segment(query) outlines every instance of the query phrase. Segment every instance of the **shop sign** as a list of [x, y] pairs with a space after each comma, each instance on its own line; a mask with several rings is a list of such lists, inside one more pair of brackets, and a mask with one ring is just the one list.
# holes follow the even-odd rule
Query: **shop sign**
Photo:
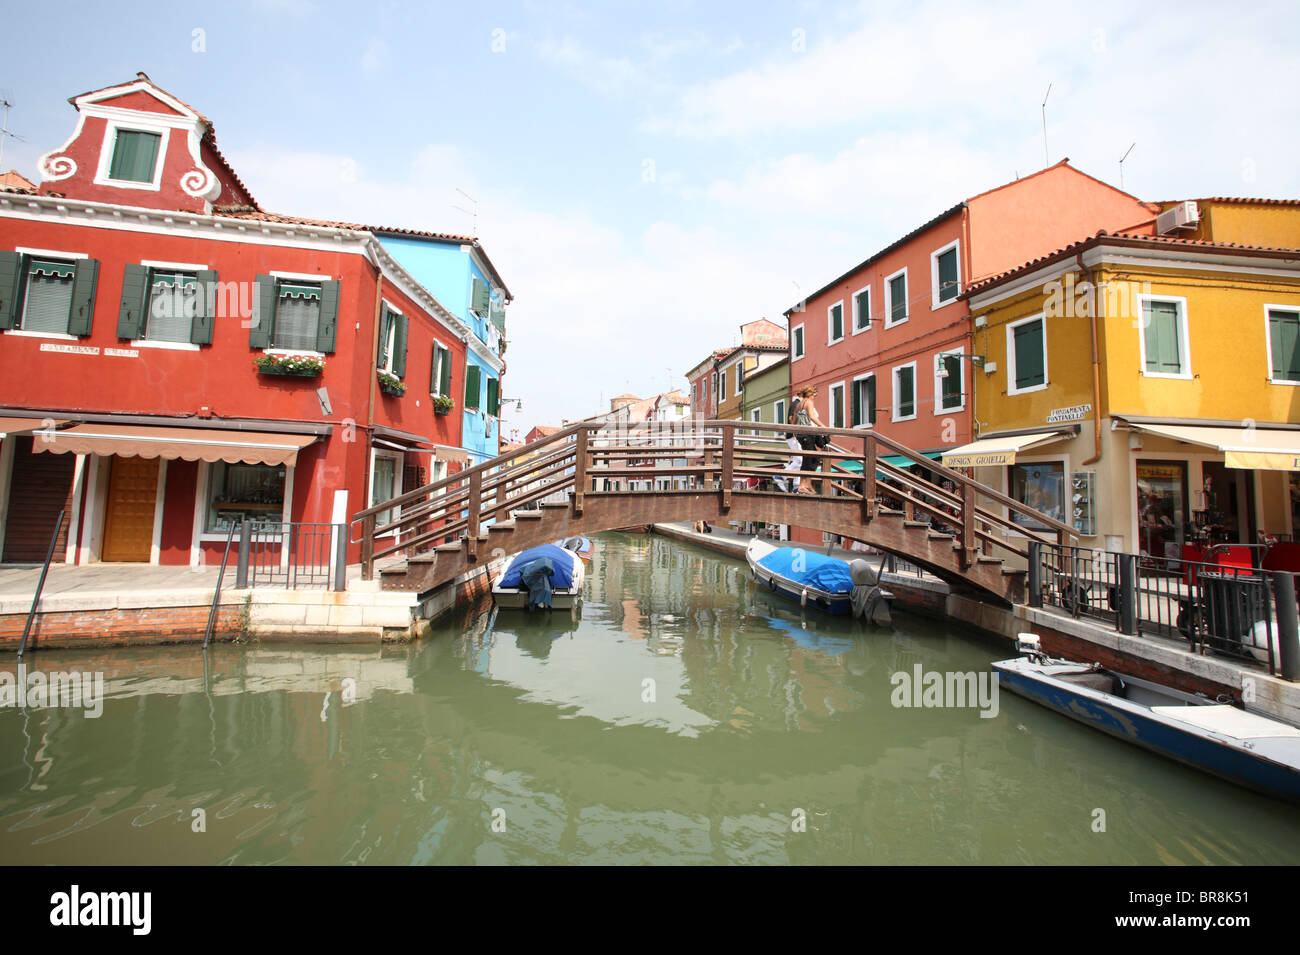
[[1081, 421], [1092, 411], [1092, 405], [1089, 403], [1065, 408], [1055, 409], [1049, 412], [1046, 420], [1048, 424], [1055, 424], [1068, 422]]

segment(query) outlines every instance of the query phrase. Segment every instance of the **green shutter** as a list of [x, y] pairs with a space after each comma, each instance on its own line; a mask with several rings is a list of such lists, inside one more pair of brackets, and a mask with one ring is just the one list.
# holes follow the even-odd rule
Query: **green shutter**
[[393, 314], [386, 305], [382, 305], [379, 319], [378, 346], [376, 357], [376, 367], [382, 369], [388, 366], [389, 350], [389, 335]]
[[490, 301], [490, 320], [500, 334], [504, 336], [505, 331], [504, 327], [505, 323], [504, 306], [498, 299], [495, 298]]
[[73, 293], [67, 333], [76, 336], [88, 336], [91, 331], [96, 293], [99, 262], [93, 259], [80, 259], [75, 263]]
[[937, 297], [940, 302], [946, 302], [956, 298], [959, 292], [957, 274], [957, 251], [953, 249], [942, 254], [938, 260], [938, 270], [939, 288]]
[[865, 329], [870, 327], [870, 299], [869, 292], [864, 291], [855, 296], [856, 310], [856, 328], [861, 329]]
[[408, 317], [399, 314], [394, 316], [396, 327], [394, 339], [393, 372], [399, 378], [404, 377], [406, 365], [408, 326]]
[[898, 416], [905, 417], [914, 414], [915, 409], [914, 378], [914, 369], [910, 367], [899, 368], [898, 378], [899, 401]]
[[487, 413], [491, 416], [496, 417], [499, 413], [499, 379], [488, 376], [487, 383]]
[[471, 309], [481, 314], [488, 311], [490, 304], [490, 290], [487, 284], [478, 278], [474, 278], [472, 282], [472, 290]]
[[851, 405], [851, 413], [850, 422], [851, 426], [856, 426], [863, 423], [862, 416], [862, 391], [865, 380], [852, 383]]
[[1292, 381], [1300, 381], [1300, 313], [1292, 313], [1280, 311], [1270, 311], [1269, 318], [1272, 370], [1272, 376], [1275, 380]]
[[889, 285], [890, 293], [890, 322], [898, 322], [907, 318], [907, 299], [906, 276], [898, 276], [890, 281]]
[[874, 426], [876, 419], [876, 378], [874, 375], [867, 379], [867, 395], [868, 423]]
[[945, 410], [960, 405], [962, 401], [962, 374], [963, 370], [962, 361], [959, 357], [948, 355], [942, 357], [943, 366], [947, 371], [947, 376], [941, 380], [941, 409]]
[[214, 270], [199, 270], [196, 275], [197, 294], [198, 298], [194, 315], [191, 323], [190, 342], [201, 345], [212, 343], [213, 332], [218, 306], [218, 273]]
[[321, 300], [317, 331], [316, 350], [327, 354], [335, 352], [339, 310], [340, 282], [336, 280], [324, 280], [321, 285]]
[[477, 366], [467, 363], [465, 374], [464, 409], [477, 409], [480, 404], [480, 370]]
[[1015, 386], [1017, 390], [1045, 384], [1043, 326], [1041, 319], [1023, 324], [1014, 330], [1013, 341], [1016, 371], [1015, 378]]
[[128, 340], [139, 338], [143, 327], [143, 316], [147, 300], [146, 294], [150, 269], [144, 266], [130, 264], [125, 267], [117, 330], [117, 338]]
[[443, 358], [441, 368], [440, 395], [451, 396], [452, 370], [452, 352], [448, 349], [443, 348], [442, 352]]
[[159, 134], [139, 131], [119, 130], [116, 135], [114, 149], [108, 178], [122, 181], [143, 182], [152, 182], [161, 138]]
[[439, 373], [439, 360], [441, 348], [436, 341], [432, 344], [431, 351], [431, 360], [430, 371], [429, 392], [432, 396], [440, 394], [439, 387], [440, 374]]
[[1178, 306], [1172, 302], [1145, 302], [1144, 307], [1144, 323], [1145, 367], [1148, 372], [1163, 374], [1178, 374], [1182, 372], [1180, 357]]
[[11, 251], [0, 251], [0, 329], [9, 329], [14, 327], [19, 296], [22, 257], [19, 253]]
[[269, 348], [273, 333], [277, 298], [276, 278], [268, 275], [256, 275], [256, 314], [250, 324], [249, 343], [251, 348]]

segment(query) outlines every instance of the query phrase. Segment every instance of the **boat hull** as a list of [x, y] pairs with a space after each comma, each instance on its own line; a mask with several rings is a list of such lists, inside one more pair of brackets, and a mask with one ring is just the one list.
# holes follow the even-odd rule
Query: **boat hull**
[[[519, 555], [513, 555], [494, 581], [491, 590], [494, 602], [500, 608], [506, 610], [527, 610], [529, 603], [529, 593], [526, 587], [512, 588], [501, 587], [501, 584], [510, 571], [513, 564]], [[571, 586], [566, 588], [553, 588], [551, 594], [551, 610], [569, 610], [580, 602], [585, 576], [584, 563], [574, 554]]]
[[1300, 769], [1262, 756], [1240, 741], [1202, 731], [1155, 712], [1151, 708], [1103, 692], [1069, 684], [1035, 673], [1027, 661], [1013, 660], [993, 664], [1001, 687], [1110, 735], [1225, 780], [1286, 801], [1300, 802]]
[[835, 616], [848, 615], [852, 610], [851, 593], [834, 593], [807, 586], [770, 570], [759, 563], [759, 559], [774, 548], [755, 539], [746, 549], [746, 559], [756, 582], [769, 592], [791, 600], [805, 607], [811, 607]]

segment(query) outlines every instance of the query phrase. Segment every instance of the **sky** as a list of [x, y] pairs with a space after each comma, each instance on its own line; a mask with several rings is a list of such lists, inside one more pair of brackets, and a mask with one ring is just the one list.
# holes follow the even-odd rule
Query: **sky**
[[1174, 3], [683, 3], [329, 3], [324, 0], [254, 0], [153, 6], [129, 2], [60, 6], [58, 54], [31, 39], [49, 31], [48, 10], [31, 3], [6, 11], [0, 45], [0, 94], [11, 103], [0, 165], [36, 178], [37, 158], [65, 141], [76, 120], [69, 96], [131, 79], [139, 71], [213, 120], [219, 146], [263, 208], [285, 214], [478, 235], [515, 298], [507, 313], [506, 434], [605, 410], [613, 395], [685, 388], [684, 373], [714, 349], [738, 343], [740, 324], [763, 316], [783, 323], [783, 312], [842, 272], [958, 201], [1063, 159], [1117, 186], [1123, 154], [1123, 188], [1148, 201], [1220, 195], [1300, 197], [1300, 5]]

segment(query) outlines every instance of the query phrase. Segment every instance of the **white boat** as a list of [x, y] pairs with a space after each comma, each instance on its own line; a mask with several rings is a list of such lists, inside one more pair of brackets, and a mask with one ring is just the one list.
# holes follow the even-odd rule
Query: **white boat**
[[865, 560], [846, 561], [801, 548], [777, 547], [754, 537], [746, 547], [746, 558], [755, 581], [772, 592], [833, 615], [855, 615], [881, 626], [890, 625], [893, 594], [879, 586], [876, 573]]
[[[544, 544], [511, 556], [492, 586], [494, 602], [502, 609], [569, 609], [580, 601], [585, 574], [583, 562], [576, 553], [553, 544]], [[535, 584], [531, 590], [528, 584], [530, 579]], [[549, 567], [549, 574], [542, 573]]]
[[1003, 687], [1097, 729], [1226, 780], [1291, 802], [1300, 802], [1300, 728], [1238, 708], [1227, 701], [1181, 691], [1096, 665], [1049, 658], [1041, 652], [1037, 636], [1021, 633], [1018, 646], [1023, 656], [992, 664]]

